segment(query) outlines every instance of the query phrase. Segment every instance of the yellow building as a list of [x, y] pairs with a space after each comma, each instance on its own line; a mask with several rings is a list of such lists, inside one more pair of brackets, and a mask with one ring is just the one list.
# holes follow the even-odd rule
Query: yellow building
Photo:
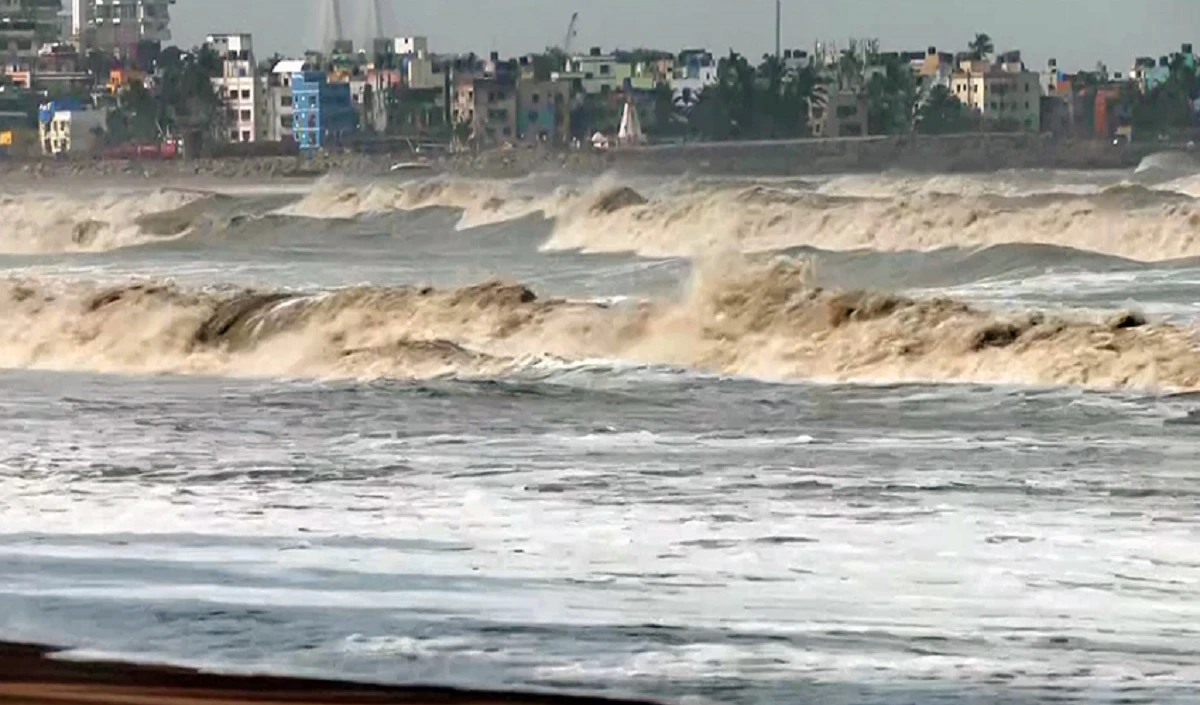
[[1019, 60], [995, 62], [978, 59], [966, 59], [960, 62], [951, 79], [951, 90], [960, 102], [989, 121], [1011, 123], [1026, 131], [1036, 132], [1040, 130], [1040, 101], [1042, 93], [1041, 76], [1036, 72], [1027, 71]]

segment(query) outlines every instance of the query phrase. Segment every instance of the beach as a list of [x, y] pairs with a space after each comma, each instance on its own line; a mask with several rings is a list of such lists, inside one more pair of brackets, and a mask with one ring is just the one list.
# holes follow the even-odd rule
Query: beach
[[12, 705], [284, 705], [363, 705], [383, 703], [405, 703], [409, 705], [650, 705], [647, 701], [615, 700], [597, 698], [496, 692], [473, 692], [440, 688], [402, 687], [266, 676], [226, 675], [174, 667], [92, 660], [67, 660], [55, 658], [56, 650], [45, 646], [0, 642], [0, 703]]

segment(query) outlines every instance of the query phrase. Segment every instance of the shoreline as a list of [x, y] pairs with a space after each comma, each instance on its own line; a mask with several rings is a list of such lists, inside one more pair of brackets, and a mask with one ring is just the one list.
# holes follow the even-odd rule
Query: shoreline
[[[1152, 153], [1187, 152], [1194, 160], [1200, 158], [1195, 150], [1179, 144], [1143, 144], [1118, 145], [1096, 140], [1062, 140], [1042, 135], [1014, 134], [971, 134], [934, 137], [918, 136], [796, 140], [767, 142], [701, 142], [656, 145], [605, 152], [519, 148], [427, 157], [410, 153], [361, 154], [349, 153], [302, 156], [235, 156], [189, 160], [20, 159], [0, 160], [0, 182], [16, 180], [36, 181], [87, 178], [175, 179], [197, 177], [236, 180], [278, 180], [313, 179], [328, 175], [365, 178], [447, 175], [480, 178], [520, 178], [535, 174], [593, 177], [612, 172], [652, 176], [733, 176], [796, 177], [898, 171], [920, 174], [992, 173], [1012, 169], [1080, 170], [1133, 169]], [[423, 160], [428, 168], [393, 172], [392, 165]]]
[[0, 705], [228, 705], [248, 703], [263, 705], [365, 705], [369, 703], [403, 702], [409, 705], [656, 705], [650, 701], [581, 696], [495, 691], [474, 691], [428, 686], [394, 686], [346, 681], [262, 675], [226, 675], [189, 668], [161, 665], [147, 665], [105, 660], [65, 660], [54, 657], [70, 649], [14, 642], [0, 642]]

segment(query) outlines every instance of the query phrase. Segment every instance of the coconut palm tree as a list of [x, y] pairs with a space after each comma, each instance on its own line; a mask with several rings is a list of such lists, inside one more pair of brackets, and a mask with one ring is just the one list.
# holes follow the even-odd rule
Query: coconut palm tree
[[986, 59], [993, 55], [995, 51], [995, 46], [991, 37], [985, 33], [977, 33], [972, 41], [968, 43], [968, 48], [974, 55], [977, 59]]

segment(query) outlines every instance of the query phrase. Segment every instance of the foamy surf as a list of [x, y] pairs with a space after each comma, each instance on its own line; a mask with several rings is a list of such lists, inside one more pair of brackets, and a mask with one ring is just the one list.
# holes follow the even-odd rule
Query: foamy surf
[[913, 299], [887, 294], [827, 290], [811, 286], [807, 263], [779, 259], [771, 264], [701, 267], [680, 297], [607, 305], [541, 298], [523, 285], [495, 281], [451, 290], [422, 287], [359, 287], [309, 294], [280, 291], [199, 291], [153, 281], [116, 287], [10, 280], [0, 290], [0, 365], [12, 368], [69, 369], [129, 373], [184, 373], [279, 377], [364, 378], [497, 377], [559, 362], [613, 360], [775, 380], [922, 382], [996, 382], [1115, 389], [1200, 389], [1200, 359], [1192, 331], [1166, 324], [1149, 324], [1136, 314], [1119, 314], [1105, 321], [1061, 314], [992, 312], [949, 299]]
[[207, 202], [216, 196], [202, 192], [167, 189], [140, 192], [112, 191], [90, 197], [32, 192], [6, 195], [0, 198], [0, 254], [33, 254], [105, 251], [183, 237], [188, 233]]

